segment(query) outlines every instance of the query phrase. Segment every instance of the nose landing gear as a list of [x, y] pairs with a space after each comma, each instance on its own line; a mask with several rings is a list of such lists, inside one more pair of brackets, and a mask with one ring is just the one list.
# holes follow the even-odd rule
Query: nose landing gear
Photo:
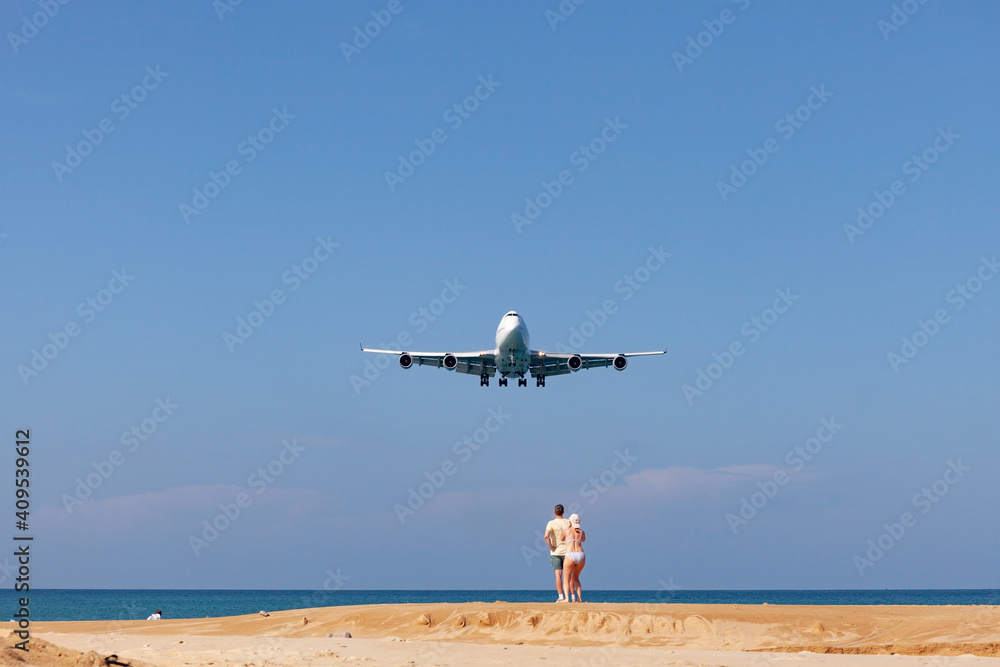
[[518, 386], [521, 387], [526, 387], [527, 385], [527, 379], [522, 377], [518, 379]]

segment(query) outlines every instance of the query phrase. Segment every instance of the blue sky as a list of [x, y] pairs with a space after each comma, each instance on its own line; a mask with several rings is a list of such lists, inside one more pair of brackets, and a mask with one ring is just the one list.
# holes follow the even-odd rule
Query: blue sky
[[[753, 1], [675, 4], [586, 2], [558, 21], [559, 3], [262, 3], [137, 2], [118, 8], [16, 1], [2, 10], [3, 216], [0, 222], [0, 401], [4, 438], [30, 428], [35, 583], [42, 587], [247, 588], [547, 588], [553, 576], [535, 541], [556, 502], [577, 506], [589, 535], [585, 588], [789, 588], [1000, 587], [994, 557], [1000, 542], [988, 517], [1000, 501], [996, 485], [998, 252], [997, 7], [978, 3], [765, 4]], [[545, 389], [489, 386], [437, 369], [378, 368], [358, 350], [410, 336], [417, 350], [489, 349], [499, 317], [512, 308], [525, 316], [535, 348], [606, 352], [669, 349], [667, 356], [633, 360], [624, 373], [594, 370], [550, 379]], [[260, 324], [236, 344], [240, 317]], [[13, 480], [13, 454], [1, 464]]]

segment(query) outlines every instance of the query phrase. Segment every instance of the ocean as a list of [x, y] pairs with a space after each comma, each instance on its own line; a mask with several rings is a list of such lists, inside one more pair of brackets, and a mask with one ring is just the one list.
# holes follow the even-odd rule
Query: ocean
[[[138, 590], [39, 589], [29, 592], [31, 620], [36, 621], [63, 620], [143, 620], [156, 609], [162, 609], [164, 618], [195, 618], [227, 616], [313, 607], [355, 605], [450, 602], [553, 602], [556, 594], [549, 590], [487, 590], [471, 591], [449, 590], [337, 590]], [[585, 599], [590, 602], [637, 603], [645, 604], [676, 603], [803, 605], [1000, 605], [1000, 589], [931, 590], [903, 590], [664, 590], [640, 591], [584, 590]], [[18, 598], [24, 595], [5, 588], [0, 593], [0, 615], [10, 619], [18, 608]]]

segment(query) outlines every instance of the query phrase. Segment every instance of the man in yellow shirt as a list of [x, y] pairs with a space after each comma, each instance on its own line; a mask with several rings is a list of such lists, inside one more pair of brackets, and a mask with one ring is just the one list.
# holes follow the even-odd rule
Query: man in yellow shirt
[[550, 560], [555, 573], [555, 580], [558, 597], [557, 602], [565, 602], [566, 598], [563, 589], [563, 564], [566, 551], [566, 545], [563, 540], [563, 536], [569, 525], [569, 521], [563, 518], [564, 508], [562, 504], [557, 504], [554, 509], [555, 518], [549, 521], [544, 534], [544, 538], [550, 550]]

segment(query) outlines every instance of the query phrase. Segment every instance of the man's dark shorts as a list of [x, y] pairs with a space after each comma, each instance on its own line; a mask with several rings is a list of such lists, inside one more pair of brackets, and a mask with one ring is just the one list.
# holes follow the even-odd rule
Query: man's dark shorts
[[562, 570], [565, 556], [550, 555], [550, 561], [552, 566], [554, 570]]

